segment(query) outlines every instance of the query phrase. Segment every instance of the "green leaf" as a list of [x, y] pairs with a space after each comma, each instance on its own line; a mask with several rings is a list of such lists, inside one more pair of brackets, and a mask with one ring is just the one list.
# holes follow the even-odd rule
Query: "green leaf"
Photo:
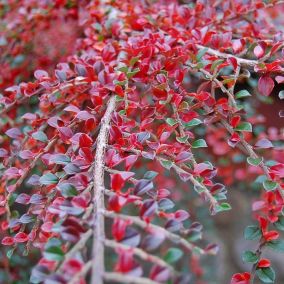
[[170, 264], [177, 262], [183, 255], [183, 251], [177, 248], [170, 248], [167, 252], [164, 258], [165, 261]]
[[171, 126], [173, 126], [178, 123], [175, 119], [171, 118], [167, 118], [166, 121], [167, 124]]
[[215, 207], [215, 209], [217, 213], [225, 211], [231, 210], [231, 205], [228, 203], [223, 203], [221, 204], [220, 204]]
[[281, 90], [279, 93], [279, 97], [281, 100], [284, 99], [284, 90]]
[[169, 170], [173, 165], [173, 162], [168, 160], [160, 160], [160, 164], [165, 168]]
[[199, 139], [197, 140], [196, 140], [191, 144], [192, 148], [202, 148], [207, 147], [207, 144], [205, 140], [203, 139]]
[[252, 125], [248, 122], [241, 122], [235, 129], [236, 131], [251, 132], [252, 132]]
[[157, 172], [153, 171], [148, 171], [145, 173], [143, 178], [146, 179], [151, 180], [155, 178], [158, 174]]
[[256, 240], [260, 238], [262, 234], [261, 235], [261, 231], [258, 226], [253, 225], [245, 227], [244, 236], [246, 240]]
[[59, 246], [54, 246], [46, 248], [43, 254], [46, 259], [56, 261], [60, 261], [64, 259], [64, 254], [62, 250]]
[[56, 184], [58, 182], [58, 178], [53, 174], [52, 173], [48, 173], [46, 174], [42, 176], [41, 176], [39, 180], [40, 184], [45, 185]]
[[34, 132], [32, 135], [33, 138], [38, 141], [44, 142], [48, 141], [48, 138], [45, 133], [41, 131], [36, 131], [38, 132]]
[[263, 187], [264, 187], [266, 191], [272, 191], [276, 189], [278, 185], [278, 183], [270, 180], [265, 180], [263, 183]]
[[128, 71], [128, 67], [127, 66], [123, 66], [119, 68], [118, 67], [118, 71], [120, 71], [124, 73], [127, 73]]
[[77, 190], [72, 184], [68, 183], [60, 183], [62, 184], [58, 184], [57, 187], [60, 191], [63, 196], [66, 197], [72, 197], [77, 196], [78, 192]]
[[278, 219], [278, 221], [274, 223], [275, 226], [278, 230], [283, 231], [284, 231], [284, 216], [280, 216]]
[[195, 118], [190, 121], [185, 123], [183, 123], [183, 124], [185, 128], [188, 128], [199, 125], [203, 122], [199, 119]]
[[135, 76], [135, 74], [136, 74], [141, 70], [139, 68], [135, 68], [134, 70], [127, 72], [126, 76], [127, 76], [128, 79], [133, 78], [131, 77]]
[[267, 247], [268, 247], [278, 252], [279, 252], [283, 253], [284, 251], [284, 240], [278, 239], [277, 240], [273, 240], [267, 243]]
[[114, 80], [114, 84], [116, 85], [123, 86], [127, 83], [127, 80], [120, 81], [116, 80]]
[[259, 259], [260, 258], [256, 255], [257, 254], [251, 251], [244, 251], [242, 254], [242, 258], [243, 262], [254, 263], [256, 263]]
[[235, 97], [238, 99], [251, 96], [251, 94], [246, 90], [242, 90], [238, 92], [235, 94]]
[[205, 55], [208, 50], [208, 48], [206, 48], [199, 50], [199, 51], [196, 56], [196, 60], [199, 61], [201, 60], [204, 55]]
[[178, 142], [183, 144], [186, 143], [189, 137], [187, 134], [186, 136], [182, 137], [176, 137], [176, 139]]
[[139, 57], [132, 57], [130, 61], [130, 66], [134, 66], [136, 62], [140, 61], [139, 60]]
[[218, 59], [214, 61], [211, 66], [210, 71], [213, 72], [216, 68], [217, 67], [223, 63], [224, 61], [224, 59]]
[[50, 158], [50, 161], [56, 164], [61, 165], [66, 165], [71, 162], [70, 156], [69, 158], [67, 155], [63, 154], [56, 154], [54, 155]]
[[262, 282], [267, 283], [274, 283], [275, 279], [275, 274], [274, 270], [270, 267], [266, 267], [268, 268], [260, 268], [256, 270], [256, 273], [258, 277]]
[[247, 160], [248, 164], [249, 164], [253, 166], [259, 166], [259, 165], [263, 160], [263, 158], [262, 157], [256, 158], [248, 157]]

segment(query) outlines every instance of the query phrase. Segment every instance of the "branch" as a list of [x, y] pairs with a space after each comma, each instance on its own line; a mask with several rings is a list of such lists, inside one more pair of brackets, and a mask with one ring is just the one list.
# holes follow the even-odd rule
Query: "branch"
[[[232, 54], [224, 53], [214, 49], [202, 45], [196, 44], [197, 48], [201, 50], [203, 49], [207, 49], [207, 53], [211, 55], [217, 56], [217, 57], [225, 59], [233, 58], [237, 61], [238, 65], [245, 67], [251, 70], [254, 70], [254, 67], [260, 63], [266, 63], [261, 60], [252, 60], [239, 57]], [[276, 73], [283, 74], [284, 72], [284, 68], [280, 68], [282, 69], [275, 71]], [[283, 43], [281, 46], [282, 48], [284, 45]]]
[[114, 249], [119, 248], [123, 249], [124, 250], [130, 250], [137, 256], [143, 260], [152, 262], [154, 264], [168, 269], [173, 275], [177, 274], [177, 271], [174, 270], [174, 268], [162, 259], [154, 255], [150, 254], [143, 250], [144, 249], [129, 246], [112, 240], [106, 239], [104, 242], [106, 246]]
[[107, 272], [105, 273], [104, 274], [104, 279], [107, 281], [111, 281], [116, 283], [131, 284], [159, 284], [161, 283], [148, 279], [150, 278], [140, 277], [136, 277], [120, 273], [112, 272]]
[[108, 141], [109, 130], [111, 119], [112, 114], [115, 109], [115, 96], [112, 95], [109, 100], [106, 111], [101, 121], [101, 128], [97, 140], [97, 146], [95, 158], [94, 163], [94, 170], [93, 175], [94, 185], [93, 190], [94, 198], [94, 206], [93, 217], [94, 225], [93, 232], [94, 230], [93, 247], [93, 266], [91, 279], [91, 283], [103, 284], [104, 262], [104, 248], [103, 241], [105, 237], [104, 224], [104, 216], [101, 211], [104, 210], [104, 177], [105, 155], [106, 146]]
[[150, 228], [154, 230], [160, 231], [164, 234], [167, 239], [174, 243], [180, 244], [182, 246], [189, 251], [197, 250], [200, 254], [206, 254], [206, 252], [201, 248], [191, 243], [182, 237], [163, 228], [157, 225], [150, 223], [148, 223], [139, 218], [135, 216], [131, 216], [117, 213], [105, 210], [103, 213], [105, 217], [111, 218], [113, 219], [117, 218], [125, 220], [130, 220], [131, 222], [139, 227], [144, 230], [148, 228]]
[[78, 252], [85, 247], [86, 244], [89, 238], [91, 237], [92, 233], [92, 229], [90, 229], [86, 232], [81, 236], [80, 235], [80, 240], [64, 255], [64, 259], [62, 263], [60, 265], [57, 270], [57, 272], [61, 272], [63, 267], [66, 262], [67, 261], [72, 258], [74, 254]]
[[[179, 166], [177, 165], [173, 162], [172, 167], [178, 174], [182, 173], [188, 175], [189, 177], [189, 179], [194, 186], [198, 187], [203, 190], [200, 192], [198, 192], [198, 194], [202, 193], [206, 196], [209, 201], [209, 202], [213, 209], [217, 207], [215, 206], [218, 206], [218, 202], [207, 188], [201, 183], [190, 173], [186, 171]], [[124, 151], [129, 152], [131, 152], [137, 155], [142, 155], [142, 156], [146, 154], [146, 152], [141, 150], [133, 149], [122, 148], [124, 147], [120, 148]], [[162, 161], [166, 161], [168, 160], [160, 156], [155, 156], [155, 159], [160, 162]]]
[[[18, 100], [16, 100], [10, 104], [1, 109], [1, 115], [2, 115], [10, 111], [15, 107], [22, 104], [32, 97], [32, 96], [39, 95], [45, 92], [47, 89], [43, 87], [41, 87], [32, 94], [31, 96], [27, 97], [23, 97]], [[81, 81], [83, 77], [77, 77], [73, 79], [72, 80], [72, 81], [67, 83], [63, 86], [59, 87], [52, 91], [51, 95], [54, 94], [59, 91], [63, 91], [71, 87], [75, 86], [88, 85], [89, 83], [85, 81]]]

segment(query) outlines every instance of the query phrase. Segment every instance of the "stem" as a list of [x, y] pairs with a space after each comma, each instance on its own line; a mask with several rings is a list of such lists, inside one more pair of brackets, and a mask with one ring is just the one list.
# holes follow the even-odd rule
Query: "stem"
[[145, 262], [149, 261], [156, 265], [167, 268], [173, 274], [177, 274], [177, 273], [171, 265], [170, 265], [162, 259], [154, 255], [148, 253], [140, 248], [133, 247], [111, 240], [106, 239], [105, 242], [104, 242], [107, 247], [114, 248], [112, 249], [120, 248], [124, 250], [130, 250], [137, 256], [143, 260], [147, 261]]
[[94, 208], [93, 215], [94, 225], [93, 229], [94, 233], [93, 244], [93, 260], [91, 282], [93, 284], [103, 284], [104, 262], [104, 247], [103, 242], [105, 237], [104, 224], [104, 216], [102, 213], [105, 207], [104, 202], [104, 178], [105, 154], [106, 146], [108, 141], [109, 131], [111, 119], [112, 114], [115, 109], [115, 96], [112, 95], [109, 100], [106, 111], [101, 121], [101, 126], [100, 131], [98, 135], [97, 142], [97, 146], [94, 164], [93, 180], [94, 180], [93, 192], [94, 196]]
[[167, 239], [174, 243], [179, 244], [189, 251], [191, 251], [195, 249], [199, 251], [200, 254], [207, 254], [204, 250], [197, 246], [187, 241], [187, 240], [180, 236], [167, 230], [166, 229], [154, 224], [146, 222], [137, 217], [128, 215], [120, 214], [114, 212], [108, 211], [105, 210], [103, 213], [105, 217], [111, 218], [113, 219], [117, 218], [125, 220], [130, 220], [131, 222], [139, 227], [144, 230], [149, 228], [157, 231], [158, 230], [164, 234]]
[[[254, 279], [255, 277], [256, 271], [258, 264], [258, 262], [256, 262], [252, 267], [251, 271], [251, 275], [250, 284], [253, 284], [254, 283]], [[259, 259], [262, 253], [262, 250], [265, 245], [265, 241], [264, 240], [260, 240], [260, 243], [258, 248], [255, 253], [256, 254]]]
[[140, 277], [136, 277], [120, 273], [110, 272], [106, 272], [108, 273], [104, 273], [104, 279], [107, 281], [111, 281], [116, 283], [131, 284], [159, 284], [159, 282], [154, 281], [149, 279], [149, 278]]

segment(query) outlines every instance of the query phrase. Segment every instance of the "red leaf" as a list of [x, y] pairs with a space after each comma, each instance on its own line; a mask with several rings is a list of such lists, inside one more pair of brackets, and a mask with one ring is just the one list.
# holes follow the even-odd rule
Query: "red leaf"
[[251, 276], [249, 272], [243, 272], [245, 273], [240, 273], [234, 274], [231, 280], [230, 284], [250, 284], [250, 280]]
[[261, 268], [265, 268], [270, 267], [271, 264], [269, 260], [267, 259], [261, 259], [258, 263], [258, 267]]
[[268, 75], [264, 75], [262, 76], [261, 76], [258, 82], [258, 89], [261, 94], [265, 96], [269, 96], [271, 93], [274, 87], [274, 82], [272, 78], [271, 79]]
[[17, 233], [14, 237], [14, 241], [17, 243], [22, 243], [28, 241], [28, 236], [27, 234], [23, 232], [21, 232]]
[[1, 243], [3, 244], [1, 245], [9, 246], [14, 244], [14, 239], [11, 237], [5, 237], [3, 238]]
[[79, 138], [79, 145], [81, 148], [84, 147], [90, 148], [93, 144], [93, 141], [91, 137], [84, 133], [82, 133]]

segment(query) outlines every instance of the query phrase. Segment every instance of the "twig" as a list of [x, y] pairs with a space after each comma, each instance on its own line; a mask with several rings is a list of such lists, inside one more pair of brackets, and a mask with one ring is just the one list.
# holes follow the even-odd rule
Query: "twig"
[[131, 222], [139, 227], [144, 230], [148, 228], [158, 231], [162, 232], [166, 238], [174, 243], [179, 244], [185, 248], [186, 250], [191, 251], [195, 250], [199, 252], [199, 254], [206, 254], [206, 252], [201, 248], [191, 243], [182, 237], [163, 228], [157, 225], [150, 223], [148, 223], [139, 218], [135, 216], [131, 216], [117, 213], [105, 210], [103, 213], [106, 217], [114, 219], [117, 218], [125, 220], [130, 220]]
[[150, 254], [143, 250], [144, 249], [129, 246], [112, 240], [106, 239], [104, 242], [106, 246], [115, 249], [120, 248], [124, 250], [130, 250], [137, 256], [143, 260], [152, 262], [152, 263], [168, 269], [174, 275], [178, 274], [171, 265], [170, 265], [162, 259], [154, 255]]
[[140, 277], [136, 277], [127, 275], [121, 273], [111, 272], [108, 272], [104, 273], [104, 279], [107, 281], [111, 281], [116, 283], [131, 284], [160, 284], [160, 283], [149, 279], [149, 278]]

